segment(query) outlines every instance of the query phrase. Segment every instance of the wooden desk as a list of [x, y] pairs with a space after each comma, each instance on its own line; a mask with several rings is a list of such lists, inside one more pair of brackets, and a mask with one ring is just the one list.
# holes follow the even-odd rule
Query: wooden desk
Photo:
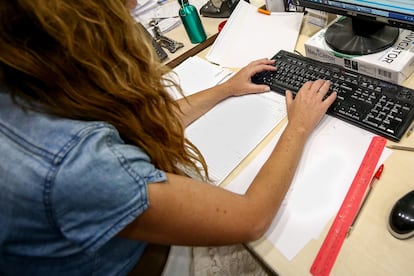
[[[403, 195], [414, 189], [414, 152], [394, 150], [392, 155], [384, 162], [384, 169], [381, 179], [377, 182], [360, 215], [352, 233], [345, 241], [330, 275], [373, 275], [377, 276], [384, 275], [414, 275], [414, 238], [407, 240], [399, 240], [390, 235], [387, 228], [388, 216], [394, 203]], [[315, 257], [318, 252], [329, 229], [331, 223], [328, 223], [318, 240], [312, 240], [292, 261], [288, 261], [269, 241], [263, 238], [248, 245], [258, 257], [262, 259], [269, 268], [279, 275], [311, 275], [309, 271]], [[305, 54], [304, 43], [308, 38], [319, 30], [318, 28], [303, 24], [296, 48], [300, 53]], [[414, 146], [414, 134], [409, 137], [404, 137], [399, 144], [404, 145]], [[414, 73], [402, 84], [408, 87], [414, 88]], [[270, 134], [275, 135], [278, 129]], [[393, 144], [390, 140], [387, 144]]]
[[[387, 229], [388, 215], [393, 205], [401, 196], [414, 189], [414, 152], [402, 151], [395, 150], [391, 156], [384, 162], [384, 170], [381, 178], [376, 184], [359, 217], [351, 236], [345, 240], [333, 269], [330, 275], [353, 275], [360, 276], [373, 275], [377, 276], [402, 275], [414, 275], [414, 238], [407, 240], [399, 240], [390, 235]], [[311, 241], [292, 261], [288, 261], [270, 242], [264, 238], [247, 245], [265, 264], [269, 268], [279, 275], [311, 275], [309, 271], [315, 257], [330, 227], [329, 222], [318, 240]], [[305, 54], [304, 43], [307, 39], [319, 30], [317, 27], [303, 24], [296, 47], [300, 53]], [[274, 131], [252, 152], [228, 178], [229, 180], [247, 165], [252, 159], [271, 139], [278, 131], [280, 127], [276, 127]], [[399, 144], [404, 145], [414, 146], [414, 133], [409, 137], [404, 137]], [[402, 84], [414, 89], [414, 74]], [[198, 55], [204, 58], [209, 49], [204, 49]], [[206, 29], [217, 23], [212, 21], [204, 25]], [[227, 181], [222, 184], [226, 185]]]

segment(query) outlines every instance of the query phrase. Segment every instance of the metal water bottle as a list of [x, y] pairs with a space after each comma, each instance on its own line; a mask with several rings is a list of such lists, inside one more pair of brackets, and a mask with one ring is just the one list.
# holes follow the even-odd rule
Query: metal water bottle
[[181, 7], [179, 11], [179, 15], [191, 42], [195, 44], [203, 42], [206, 38], [206, 34], [201, 21], [196, 7], [190, 4], [189, 4], [188, 0], [178, 0]]

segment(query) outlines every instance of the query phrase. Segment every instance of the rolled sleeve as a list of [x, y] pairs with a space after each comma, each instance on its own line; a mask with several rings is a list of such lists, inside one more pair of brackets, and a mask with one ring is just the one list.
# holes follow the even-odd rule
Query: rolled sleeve
[[109, 128], [95, 131], [82, 138], [64, 159], [56, 175], [56, 180], [51, 195], [56, 225], [67, 239], [77, 244], [84, 250], [94, 252], [148, 208], [149, 204], [147, 189], [147, 184], [153, 182], [162, 182], [166, 180], [165, 173], [155, 168], [151, 163], [150, 159], [140, 148], [123, 143], [116, 131]]

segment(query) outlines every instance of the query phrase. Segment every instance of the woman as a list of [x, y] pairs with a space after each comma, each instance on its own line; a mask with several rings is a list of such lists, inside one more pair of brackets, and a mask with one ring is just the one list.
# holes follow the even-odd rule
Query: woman
[[61, 0], [16, 1], [2, 1], [0, 8], [0, 155], [3, 160], [0, 165], [0, 225], [0, 275], [126, 275], [145, 258], [144, 252], [148, 244], [204, 246], [226, 245], [252, 241], [262, 236], [271, 223], [288, 189], [307, 139], [335, 98], [335, 93], [323, 100], [330, 83], [320, 80], [305, 84], [294, 99], [289, 91], [286, 95], [288, 124], [275, 149], [256, 177], [245, 195], [237, 195], [207, 183], [208, 176], [205, 163], [200, 153], [184, 136], [184, 128], [221, 101], [229, 97], [269, 91], [269, 87], [251, 83], [251, 75], [263, 70], [275, 70], [271, 61], [265, 59], [254, 61], [226, 82], [176, 102], [171, 99], [165, 87], [176, 85], [164, 77], [168, 70], [155, 60], [150, 44], [144, 41], [145, 35], [137, 28], [122, 0], [65, 1]]

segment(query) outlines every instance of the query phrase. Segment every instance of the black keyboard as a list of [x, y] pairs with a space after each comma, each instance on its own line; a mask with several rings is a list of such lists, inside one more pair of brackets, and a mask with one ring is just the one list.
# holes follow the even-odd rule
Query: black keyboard
[[261, 72], [253, 76], [252, 81], [258, 84], [266, 84], [270, 86], [273, 91], [280, 93], [284, 95], [286, 90], [290, 90], [295, 94], [306, 81], [319, 79], [330, 80], [331, 83], [330, 92], [337, 91], [337, 99], [328, 110], [327, 114], [331, 115], [352, 124], [394, 141], [399, 141], [413, 120], [414, 116], [414, 90], [392, 83], [351, 71], [337, 65], [324, 63], [302, 56], [281, 50], [272, 59], [276, 60], [275, 64], [277, 71], [267, 71]]

